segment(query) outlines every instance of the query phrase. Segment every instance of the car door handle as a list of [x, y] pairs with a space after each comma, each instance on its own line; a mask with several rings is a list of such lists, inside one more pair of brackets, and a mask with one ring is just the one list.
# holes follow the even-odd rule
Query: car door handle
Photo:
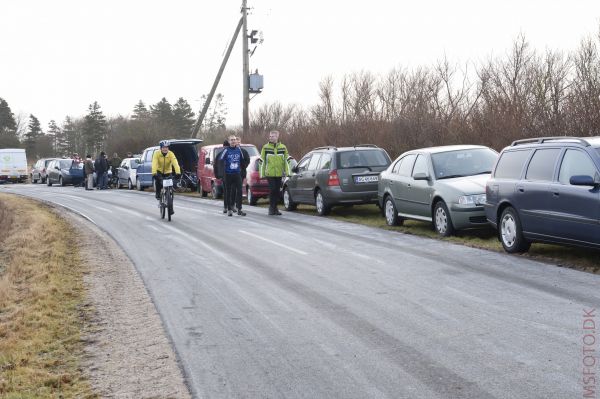
[[389, 181], [390, 186], [391, 185], [394, 185], [394, 181]]
[[526, 192], [524, 191], [526, 190], [522, 187], [517, 187], [517, 190], [522, 193]]
[[559, 192], [553, 192], [553, 197], [559, 197], [560, 196]]
[[408, 188], [411, 188], [411, 184], [409, 182], [407, 185]]

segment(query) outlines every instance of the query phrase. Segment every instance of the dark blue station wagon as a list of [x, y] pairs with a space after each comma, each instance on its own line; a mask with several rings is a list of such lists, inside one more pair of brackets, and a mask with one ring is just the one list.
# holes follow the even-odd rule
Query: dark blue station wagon
[[579, 138], [571, 137], [549, 137], [514, 141], [509, 147], [503, 150], [495, 166], [491, 179], [487, 182], [485, 211], [488, 221], [498, 229], [498, 237], [506, 251], [511, 253], [527, 251], [532, 242], [546, 242], [596, 248], [600, 248], [600, 137]]

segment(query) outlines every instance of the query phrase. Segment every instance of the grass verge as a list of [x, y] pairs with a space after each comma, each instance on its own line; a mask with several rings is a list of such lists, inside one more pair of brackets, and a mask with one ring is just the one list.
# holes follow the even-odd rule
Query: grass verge
[[0, 255], [0, 397], [8, 399], [25, 398], [65, 398], [69, 397], [90, 398], [96, 397], [80, 368], [80, 359], [84, 350], [80, 335], [84, 325], [82, 305], [84, 300], [83, 268], [78, 252], [73, 244], [77, 242], [76, 234], [69, 225], [46, 207], [35, 202], [3, 193], [0, 197], [0, 221], [2, 225]]
[[[451, 242], [468, 246], [500, 252], [505, 252], [497, 238], [496, 232], [490, 228], [477, 230], [459, 231], [455, 236], [444, 238], [439, 236], [433, 229], [430, 223], [408, 220], [401, 226], [388, 226], [378, 207], [374, 205], [357, 205], [349, 207], [334, 207], [328, 217], [338, 220], [394, 231]], [[555, 264], [564, 267], [571, 268], [596, 274], [600, 274], [600, 251], [582, 248], [534, 243], [526, 254], [514, 256], [521, 256], [544, 262]], [[315, 206], [299, 205], [296, 212], [308, 215], [316, 215]], [[268, 200], [260, 199], [257, 206], [263, 207], [268, 205]], [[200, 197], [198, 193], [186, 193], [187, 196]]]

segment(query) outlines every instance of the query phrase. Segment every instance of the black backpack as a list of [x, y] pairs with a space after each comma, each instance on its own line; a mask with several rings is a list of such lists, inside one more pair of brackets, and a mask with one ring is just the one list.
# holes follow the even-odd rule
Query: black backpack
[[213, 169], [215, 177], [219, 179], [223, 179], [224, 175], [225, 164], [225, 160], [221, 158], [221, 154], [222, 155], [224, 150], [220, 152], [219, 152], [213, 162]]

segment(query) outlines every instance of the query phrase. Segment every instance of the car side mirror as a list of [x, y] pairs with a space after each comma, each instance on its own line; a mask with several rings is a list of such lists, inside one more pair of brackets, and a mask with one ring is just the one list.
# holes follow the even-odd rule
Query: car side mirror
[[598, 185], [598, 184], [592, 176], [584, 175], [576, 175], [571, 177], [569, 181], [571, 185], [582, 186], [594, 186]]
[[127, 170], [129, 169], [129, 166], [125, 165], [121, 168]]
[[295, 173], [299, 173], [299, 169], [298, 166], [295, 166], [292, 168], [292, 172]]
[[211, 160], [210, 158], [206, 158], [205, 161], [205, 165], [209, 165], [211, 164]]
[[427, 173], [421, 172], [417, 172], [419, 173], [415, 173], [413, 177], [414, 180], [429, 180], [430, 178], [430, 177]]
[[60, 167], [59, 166], [55, 166], [56, 171], [57, 170], [60, 170]]

